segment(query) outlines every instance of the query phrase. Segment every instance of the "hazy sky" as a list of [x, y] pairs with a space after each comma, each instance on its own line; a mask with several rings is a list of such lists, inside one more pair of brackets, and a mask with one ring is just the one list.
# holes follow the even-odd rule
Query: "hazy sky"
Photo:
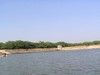
[[22, 40], [37, 41], [41, 40], [42, 41], [59, 41], [74, 42], [87, 41], [96, 40], [100, 40], [100, 0], [0, 0], [0, 41], [17, 40]]

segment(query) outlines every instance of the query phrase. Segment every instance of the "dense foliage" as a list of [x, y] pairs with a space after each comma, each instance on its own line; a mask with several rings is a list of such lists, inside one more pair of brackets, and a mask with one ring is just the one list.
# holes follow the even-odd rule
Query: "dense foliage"
[[100, 44], [100, 41], [87, 42], [79, 43], [73, 43], [59, 42], [55, 43], [49, 42], [44, 42], [42, 41], [38, 42], [34, 42], [24, 41], [18, 40], [16, 41], [10, 41], [3, 43], [4, 42], [0, 42], [0, 49], [27, 49], [40, 48], [55, 48], [59, 45], [62, 45], [64, 47], [77, 46], [81, 46], [85, 45], [86, 46], [91, 45], [95, 45]]

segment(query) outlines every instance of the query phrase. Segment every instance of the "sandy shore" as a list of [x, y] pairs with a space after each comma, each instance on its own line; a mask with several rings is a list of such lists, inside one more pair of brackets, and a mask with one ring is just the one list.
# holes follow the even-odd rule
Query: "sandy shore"
[[89, 46], [80, 46], [68, 47], [63, 47], [62, 50], [78, 50], [91, 49], [99, 49], [100, 47], [100, 45], [93, 45]]
[[0, 56], [5, 54], [9, 55], [10, 54], [19, 54], [26, 53], [39, 52], [45, 52], [49, 51], [47, 52], [54, 51], [68, 51], [73, 50], [73, 51], [78, 50], [82, 50], [86, 49], [84, 50], [89, 49], [99, 49], [100, 47], [100, 45], [92, 45], [90, 46], [80, 46], [68, 47], [64, 47], [60, 49], [54, 48], [44, 48], [30, 49], [21, 49], [7, 50], [0, 50]]

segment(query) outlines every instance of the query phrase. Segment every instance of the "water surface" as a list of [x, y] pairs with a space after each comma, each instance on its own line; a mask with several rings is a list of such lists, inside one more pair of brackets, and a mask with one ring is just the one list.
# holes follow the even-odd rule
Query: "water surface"
[[94, 49], [96, 50], [92, 50], [76, 51], [65, 51], [49, 52], [32, 53], [27, 54], [23, 54], [9, 55], [8, 57], [4, 57], [0, 58], [0, 75], [100, 75], [100, 49]]

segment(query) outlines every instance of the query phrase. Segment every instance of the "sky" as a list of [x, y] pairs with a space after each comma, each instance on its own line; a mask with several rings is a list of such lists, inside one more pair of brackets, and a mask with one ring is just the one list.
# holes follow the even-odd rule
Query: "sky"
[[18, 40], [37, 41], [50, 41], [54, 42], [56, 41], [75, 42], [80, 42], [87, 41], [100, 40], [100, 0], [0, 0], [0, 40], [1, 42], [13, 40]]

